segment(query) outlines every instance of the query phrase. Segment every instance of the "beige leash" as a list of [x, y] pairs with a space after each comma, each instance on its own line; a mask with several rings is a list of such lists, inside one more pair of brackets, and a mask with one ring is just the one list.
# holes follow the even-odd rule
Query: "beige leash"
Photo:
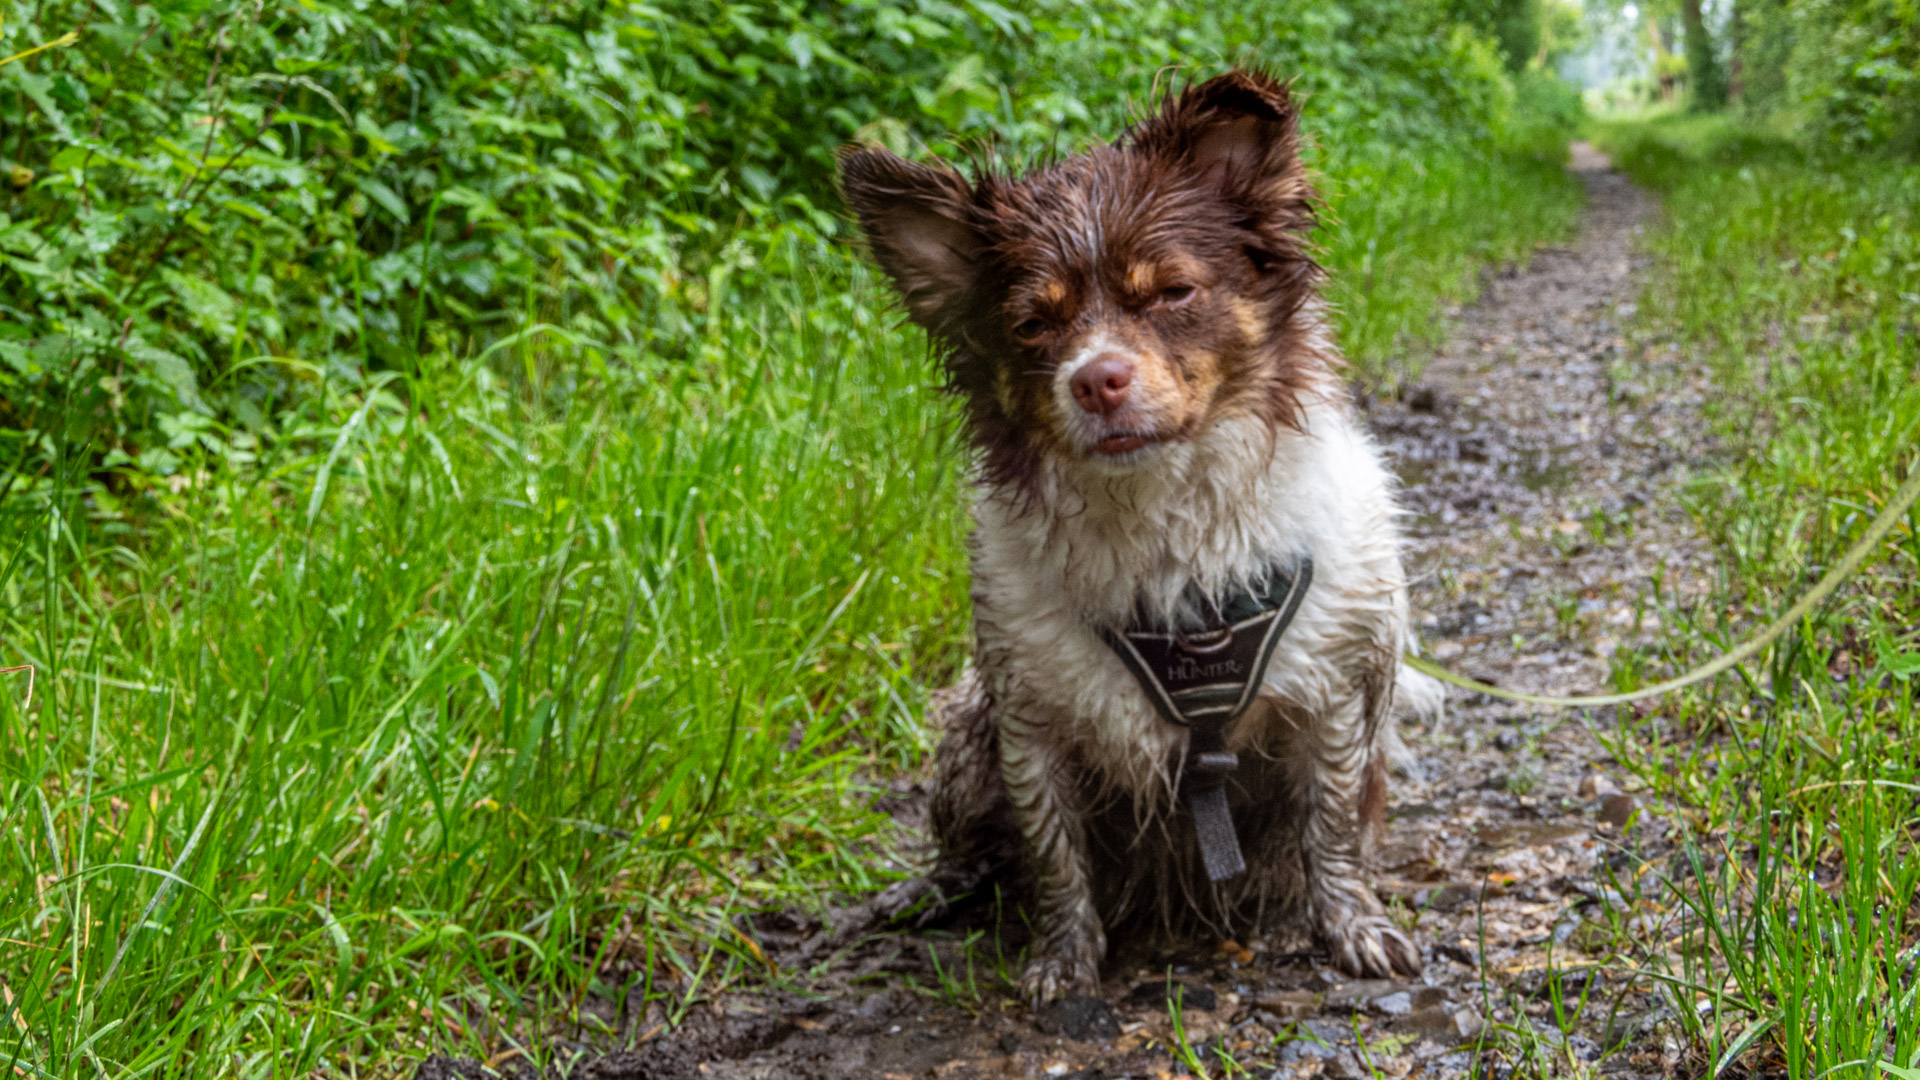
[[1554, 697], [1506, 690], [1456, 674], [1411, 653], [1404, 660], [1408, 666], [1457, 687], [1510, 701], [1557, 708], [1594, 707], [1620, 704], [1658, 696], [1710, 679], [1749, 659], [1788, 632], [1849, 577], [1866, 564], [1879, 544], [1888, 536], [1920, 496], [1920, 461], [1916, 461], [1908, 476], [1880, 514], [1845, 554], [1796, 604], [1757, 635], [1732, 650], [1680, 676], [1629, 692], [1601, 695]]

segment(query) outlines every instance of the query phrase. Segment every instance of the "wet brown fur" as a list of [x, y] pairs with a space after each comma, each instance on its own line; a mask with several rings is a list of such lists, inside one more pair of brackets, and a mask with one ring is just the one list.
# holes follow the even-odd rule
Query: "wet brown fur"
[[[1086, 460], [1085, 416], [1062, 415], [1063, 364], [1111, 347], [1133, 364], [1127, 410], [1144, 401], [1161, 443], [1192, 439], [1229, 417], [1253, 417], [1276, 439], [1304, 429], [1308, 400], [1332, 404], [1339, 356], [1328, 341], [1307, 237], [1316, 220], [1316, 195], [1298, 156], [1297, 118], [1285, 85], [1259, 72], [1236, 71], [1171, 95], [1117, 140], [1020, 175], [982, 166], [971, 181], [949, 166], [914, 164], [872, 147], [842, 153], [841, 186], [878, 261], [944, 355], [949, 386], [961, 396], [987, 497], [1038, 506], [1050, 462]], [[1249, 870], [1216, 886], [1201, 868], [1191, 815], [1174, 811], [1170, 774], [1157, 798], [1118, 782], [1123, 764], [1060, 744], [1043, 717], [1017, 715], [977, 670], [937, 696], [931, 713], [942, 732], [929, 812], [941, 857], [931, 874], [892, 887], [869, 904], [869, 916], [886, 919], [986, 882], [1036, 888], [1043, 937], [1022, 987], [1038, 998], [1084, 985], [1110, 934], [1142, 929], [1226, 931], [1288, 918], [1314, 906], [1319, 928], [1343, 939], [1347, 967], [1418, 969], [1418, 957], [1358, 876], [1359, 833], [1384, 821], [1386, 789], [1379, 735], [1393, 693], [1399, 643], [1392, 620], [1397, 586], [1385, 584], [1352, 607], [1354, 634], [1329, 648], [1357, 648], [1351, 709], [1318, 717], [1264, 697], [1235, 725], [1252, 734], [1227, 792]], [[1035, 741], [1056, 743], [1060, 771], [1028, 766]]]
[[[1298, 428], [1301, 396], [1337, 359], [1309, 345], [1300, 315], [1322, 276], [1305, 239], [1316, 222], [1317, 196], [1298, 157], [1297, 117], [1285, 85], [1258, 73], [1240, 72], [1165, 98], [1155, 112], [1114, 141], [1018, 177], [985, 166], [972, 183], [950, 166], [912, 164], [878, 148], [850, 148], [841, 155], [841, 185], [878, 262], [892, 275], [914, 320], [928, 329], [944, 352], [948, 383], [966, 402], [967, 431], [982, 457], [982, 480], [991, 487], [1030, 488], [1044, 454], [1055, 446], [1049, 378], [1079, 329], [1095, 321], [1130, 335], [1128, 343], [1156, 361], [1137, 376], [1159, 400], [1177, 403], [1180, 439], [1235, 411]], [[1156, 297], [1173, 283], [1197, 287], [1193, 302], [1174, 311], [1155, 306]], [[1262, 160], [1242, 160], [1219, 146], [1238, 137], [1262, 146]], [[944, 248], [928, 268], [928, 236]], [[1016, 331], [1037, 322], [1046, 331], [1029, 337]]]

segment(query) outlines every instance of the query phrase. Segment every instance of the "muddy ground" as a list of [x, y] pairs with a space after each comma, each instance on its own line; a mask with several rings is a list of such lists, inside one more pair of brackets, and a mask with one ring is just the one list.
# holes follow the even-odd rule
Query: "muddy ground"
[[[1017, 933], [898, 935], [863, 942], [781, 986], [738, 992], [696, 1008], [676, 1030], [634, 1015], [623, 1041], [646, 1037], [636, 1049], [607, 1053], [558, 1038], [559, 1073], [585, 1080], [1064, 1077], [1085, 1080], [1193, 1075], [1279, 1077], [1539, 1075], [1669, 1076], [1685, 1067], [1684, 1049], [1656, 997], [1606, 962], [1619, 916], [1633, 914], [1617, 891], [1665, 868], [1678, 833], [1608, 755], [1600, 738], [1621, 720], [1610, 711], [1559, 714], [1456, 693], [1443, 723], [1405, 732], [1415, 763], [1393, 786], [1390, 828], [1377, 853], [1379, 891], [1413, 930], [1427, 961], [1418, 980], [1356, 981], [1329, 967], [1305, 938], [1196, 943], [1181, 951], [1145, 953], [1114, 963], [1101, 995], [1032, 1013], [1009, 997], [997, 968], [1018, 975]], [[1461, 673], [1502, 686], [1555, 694], [1603, 689], [1612, 650], [1657, 629], [1657, 613], [1642, 608], [1655, 577], [1669, 594], [1698, 580], [1704, 555], [1671, 491], [1700, 452], [1699, 377], [1658, 349], [1629, 357], [1623, 331], [1642, 286], [1633, 243], [1656, 205], [1586, 146], [1576, 146], [1573, 167], [1589, 189], [1589, 209], [1572, 244], [1539, 252], [1527, 268], [1490, 277], [1480, 302], [1458, 314], [1453, 341], [1395, 401], [1367, 402], [1368, 420], [1405, 480], [1420, 635], [1431, 655]], [[819, 927], [777, 914], [743, 927], [776, 962], [793, 956]], [[434, 1059], [420, 1068], [420, 1080], [533, 1073], [511, 1049], [491, 1063]], [[918, 806], [912, 784], [899, 782], [894, 800], [909, 825]], [[1586, 1005], [1566, 1024], [1555, 1019], [1555, 990]], [[1178, 1019], [1167, 1006], [1170, 982], [1181, 986]]]

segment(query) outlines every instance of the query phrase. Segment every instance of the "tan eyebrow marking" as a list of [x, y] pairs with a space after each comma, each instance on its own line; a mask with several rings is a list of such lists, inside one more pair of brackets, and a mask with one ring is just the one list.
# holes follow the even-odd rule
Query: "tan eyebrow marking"
[[1134, 293], [1143, 295], [1151, 291], [1158, 277], [1157, 268], [1150, 263], [1136, 262], [1129, 266], [1125, 280], [1127, 288]]
[[1236, 298], [1231, 305], [1231, 310], [1237, 325], [1243, 335], [1250, 343], [1257, 344], [1264, 342], [1266, 335], [1266, 326], [1258, 306], [1252, 302], [1243, 298]]
[[1064, 302], [1067, 298], [1068, 291], [1066, 285], [1058, 279], [1049, 279], [1037, 292], [1038, 297], [1043, 301], [1052, 305], [1058, 305]]

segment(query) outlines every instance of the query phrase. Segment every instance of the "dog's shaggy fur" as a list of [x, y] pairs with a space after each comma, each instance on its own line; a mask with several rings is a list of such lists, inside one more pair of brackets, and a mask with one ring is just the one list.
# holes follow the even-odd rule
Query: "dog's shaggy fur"
[[[893, 908], [971, 887], [1020, 852], [1035, 889], [1039, 935], [1022, 988], [1034, 1000], [1094, 990], [1110, 930], [1143, 924], [1233, 929], [1304, 913], [1337, 962], [1354, 974], [1416, 973], [1420, 953], [1388, 919], [1362, 873], [1367, 826], [1383, 821], [1392, 706], [1437, 709], [1438, 686], [1400, 668], [1409, 617], [1391, 480], [1351, 408], [1308, 245], [1317, 199], [1297, 154], [1296, 115], [1284, 84], [1242, 69], [1175, 94], [1119, 140], [1017, 177], [983, 169], [977, 180], [864, 147], [842, 154], [842, 186], [878, 261], [896, 283], [910, 314], [943, 348], [981, 463], [973, 540], [974, 668], [935, 701], [944, 728], [931, 813], [942, 856], [931, 876], [891, 892]], [[1313, 581], [1274, 655], [1256, 703], [1227, 733], [1241, 761], [1228, 795], [1249, 871], [1215, 886], [1200, 867], [1193, 825], [1176, 798], [1188, 734], [1163, 720], [1098, 631], [1127, 623], [1139, 606], [1177, 620], [1189, 582], [1216, 597], [1301, 554], [1313, 558]]]

